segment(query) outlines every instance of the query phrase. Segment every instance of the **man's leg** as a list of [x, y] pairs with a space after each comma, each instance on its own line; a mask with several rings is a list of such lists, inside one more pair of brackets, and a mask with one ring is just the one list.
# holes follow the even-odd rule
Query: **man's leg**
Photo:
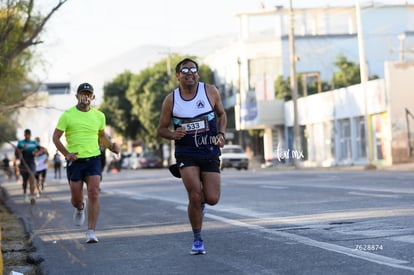
[[29, 179], [30, 197], [31, 197], [30, 200], [31, 204], [35, 204], [35, 190], [37, 185], [37, 181], [35, 175], [36, 172], [32, 171], [31, 172], [29, 175]]
[[217, 204], [220, 198], [221, 192], [221, 180], [220, 173], [212, 172], [204, 172], [202, 173], [203, 183], [203, 190], [204, 202], [210, 205], [214, 205]]
[[74, 207], [78, 209], [83, 209], [84, 198], [83, 189], [83, 182], [81, 181], [70, 181], [71, 198], [71, 202]]
[[203, 218], [202, 202], [203, 198], [202, 193], [202, 186], [200, 178], [200, 171], [199, 167], [190, 166], [188, 167], [181, 168], [181, 173], [182, 179], [188, 194], [189, 203], [188, 204], [188, 215], [192, 229], [194, 237], [193, 245], [190, 253], [194, 255], [199, 254], [205, 254], [204, 246], [203, 241], [201, 234]]
[[183, 182], [188, 194], [189, 203], [188, 204], [188, 215], [190, 223], [193, 229], [200, 229], [201, 231], [202, 225], [202, 218], [201, 203], [202, 201], [201, 186], [199, 174], [199, 168], [194, 166], [187, 167], [181, 168], [181, 174]]
[[23, 172], [21, 173], [22, 177], [22, 183], [23, 195], [23, 199], [26, 203], [28, 201], [27, 188], [28, 186], [29, 176], [27, 172]]
[[74, 224], [78, 226], [82, 226], [84, 222], [85, 218], [85, 209], [83, 189], [83, 181], [76, 181], [70, 180], [69, 183], [71, 191], [71, 202], [74, 208], [73, 219]]
[[41, 193], [40, 184], [40, 176], [41, 176], [40, 172], [36, 172], [35, 177], [35, 192], [37, 189], [37, 193], [39, 197]]
[[87, 184], [88, 200], [88, 229], [91, 230], [95, 230], [99, 215], [100, 209], [99, 195], [100, 175], [95, 175], [91, 176], [86, 177]]
[[28, 178], [26, 177], [21, 177], [23, 178], [22, 183], [23, 193], [26, 194], [27, 194], [27, 192]]
[[41, 187], [41, 191], [44, 191], [44, 187], [45, 181], [47, 170], [43, 170], [40, 175], [41, 176], [40, 180], [41, 178], [40, 182], [41, 184], [40, 183]]

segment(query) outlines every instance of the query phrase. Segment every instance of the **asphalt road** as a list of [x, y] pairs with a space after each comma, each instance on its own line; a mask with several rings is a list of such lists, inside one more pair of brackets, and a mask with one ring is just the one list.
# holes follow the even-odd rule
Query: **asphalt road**
[[16, 215], [24, 219], [36, 249], [33, 257], [42, 258], [41, 268], [44, 274], [361, 274], [414, 274], [414, 268], [414, 191], [413, 184], [414, 172], [396, 171], [336, 171], [328, 170], [282, 171], [267, 169], [240, 171], [229, 169], [222, 172], [222, 198], [218, 205], [207, 208], [204, 224], [203, 235], [207, 254], [202, 256], [190, 256], [192, 235], [186, 212], [187, 196], [180, 181], [170, 176], [167, 169], [156, 170], [121, 171], [117, 174], [104, 174], [101, 196], [101, 213], [97, 230], [98, 244], [84, 244], [85, 226], [79, 228], [72, 224], [73, 209], [70, 204], [69, 191], [65, 180], [48, 179], [45, 193], [34, 206], [23, 202], [20, 186], [15, 183], [2, 183], [9, 195], [8, 205]]

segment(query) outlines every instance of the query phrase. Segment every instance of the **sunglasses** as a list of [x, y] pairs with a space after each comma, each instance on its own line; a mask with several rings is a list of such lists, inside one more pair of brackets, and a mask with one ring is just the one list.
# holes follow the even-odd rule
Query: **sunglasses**
[[77, 94], [83, 96], [92, 97], [93, 95], [94, 94], [88, 91], [82, 91]]
[[189, 72], [193, 73], [193, 74], [198, 72], [198, 69], [196, 67], [192, 67], [188, 68], [189, 67], [185, 67], [181, 68], [180, 72], [184, 74], [188, 74]]

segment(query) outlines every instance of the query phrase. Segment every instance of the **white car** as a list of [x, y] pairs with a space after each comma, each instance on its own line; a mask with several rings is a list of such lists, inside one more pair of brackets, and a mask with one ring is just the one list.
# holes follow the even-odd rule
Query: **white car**
[[225, 145], [221, 150], [221, 154], [220, 158], [221, 162], [220, 166], [222, 171], [225, 168], [235, 168], [238, 170], [243, 169], [247, 170], [248, 168], [249, 160], [247, 155], [243, 149], [240, 145]]

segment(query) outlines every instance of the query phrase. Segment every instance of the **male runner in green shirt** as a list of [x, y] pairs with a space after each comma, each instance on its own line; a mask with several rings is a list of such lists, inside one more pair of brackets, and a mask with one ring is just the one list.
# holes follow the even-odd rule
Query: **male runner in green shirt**
[[[71, 202], [75, 209], [73, 220], [76, 225], [81, 226], [85, 220], [84, 205], [83, 182], [86, 182], [87, 187], [88, 201], [87, 207], [88, 211], [88, 230], [86, 233], [86, 243], [94, 243], [98, 242], [95, 232], [97, 222], [99, 214], [99, 187], [101, 176], [101, 166], [99, 141], [112, 152], [118, 154], [120, 149], [116, 143], [112, 143], [104, 131], [106, 124], [105, 115], [100, 111], [90, 106], [92, 101], [95, 97], [93, 93], [93, 87], [88, 83], [84, 83], [78, 86], [76, 97], [78, 101], [77, 105], [65, 111], [60, 117], [53, 135], [53, 141], [57, 148], [64, 156], [67, 162], [67, 177], [69, 182], [71, 193]], [[66, 142], [66, 148], [60, 140], [60, 139], [65, 132]]]

